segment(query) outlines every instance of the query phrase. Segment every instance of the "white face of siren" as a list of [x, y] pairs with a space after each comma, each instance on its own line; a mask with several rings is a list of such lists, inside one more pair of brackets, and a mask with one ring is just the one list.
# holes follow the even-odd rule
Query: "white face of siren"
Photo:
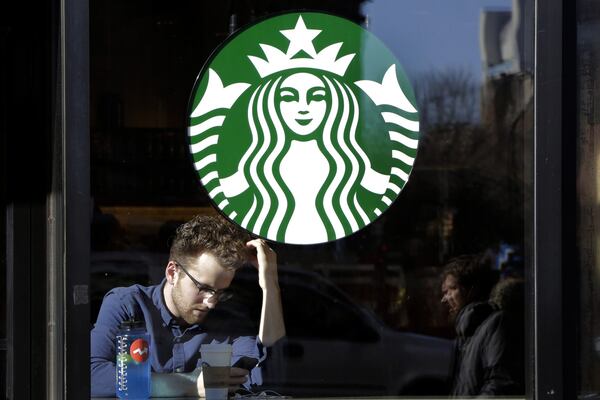
[[307, 73], [297, 73], [288, 77], [282, 82], [280, 90], [280, 101], [279, 106], [282, 117], [288, 127], [295, 133], [303, 136], [311, 134], [321, 125], [327, 110], [327, 104], [325, 100], [326, 92], [324, 84], [319, 78], [314, 75]]

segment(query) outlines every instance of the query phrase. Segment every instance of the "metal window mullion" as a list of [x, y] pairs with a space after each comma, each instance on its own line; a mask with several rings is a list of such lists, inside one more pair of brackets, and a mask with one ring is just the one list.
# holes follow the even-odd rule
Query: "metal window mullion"
[[54, 140], [55, 152], [53, 162], [54, 171], [53, 191], [48, 203], [51, 219], [47, 229], [52, 233], [53, 245], [48, 250], [53, 259], [47, 267], [52, 271], [48, 289], [52, 296], [48, 310], [49, 319], [57, 324], [48, 333], [49, 343], [48, 352], [52, 357], [47, 376], [49, 380], [49, 397], [56, 399], [78, 399], [89, 398], [89, 334], [90, 330], [88, 290], [89, 280], [90, 217], [89, 132], [89, 0], [60, 0], [60, 61], [58, 89], [60, 114], [56, 117], [59, 122]]
[[65, 114], [64, 70], [65, 60], [65, 35], [64, 2], [60, 0], [58, 4], [57, 16], [55, 20], [57, 25], [56, 39], [57, 43], [55, 48], [56, 56], [54, 91], [53, 130], [52, 141], [52, 172], [50, 190], [47, 200], [47, 211], [48, 215], [47, 230], [48, 243], [47, 250], [47, 264], [48, 278], [46, 287], [48, 298], [46, 311], [48, 324], [46, 353], [47, 357], [46, 375], [47, 387], [47, 395], [49, 400], [59, 400], [65, 398], [64, 353], [64, 339], [65, 335], [64, 310], [64, 199], [63, 191], [64, 173], [63, 161]]
[[562, 9], [563, 5], [561, 0], [536, 1], [535, 34], [535, 49], [534, 164], [535, 188], [534, 193], [534, 352], [534, 399], [554, 399], [575, 398], [575, 393], [565, 393], [563, 375], [563, 330], [562, 243], [562, 68]]

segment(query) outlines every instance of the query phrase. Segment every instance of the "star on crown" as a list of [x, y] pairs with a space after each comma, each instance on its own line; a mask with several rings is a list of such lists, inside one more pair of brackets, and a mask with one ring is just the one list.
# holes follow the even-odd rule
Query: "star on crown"
[[[266, 57], [266, 60], [255, 56], [248, 56], [248, 57], [262, 78], [280, 71], [297, 68], [307, 68], [325, 70], [336, 74], [340, 76], [344, 75], [355, 54], [349, 54], [337, 59], [338, 54], [343, 43], [341, 42], [332, 44], [326, 47], [317, 53], [312, 42], [321, 32], [321, 30], [307, 28], [301, 16], [300, 15], [294, 28], [280, 31], [290, 42], [286, 53], [275, 47], [261, 43], [259, 44]], [[311, 57], [301, 57], [293, 58], [301, 51]]]

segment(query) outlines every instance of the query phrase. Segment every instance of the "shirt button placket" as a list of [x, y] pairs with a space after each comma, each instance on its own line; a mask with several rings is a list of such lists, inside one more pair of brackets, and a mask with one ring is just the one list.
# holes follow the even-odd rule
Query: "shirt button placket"
[[175, 372], [180, 372], [178, 373], [184, 372], [185, 360], [185, 356], [183, 346], [181, 342], [181, 337], [175, 337], [173, 341], [174, 342], [173, 347], [173, 364]]

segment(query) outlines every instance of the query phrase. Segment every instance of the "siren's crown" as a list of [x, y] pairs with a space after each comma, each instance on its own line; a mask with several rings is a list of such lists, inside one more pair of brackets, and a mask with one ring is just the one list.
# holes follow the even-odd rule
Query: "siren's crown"
[[[331, 44], [317, 53], [312, 42], [316, 36], [320, 35], [321, 30], [311, 29], [307, 29], [301, 16], [300, 15], [294, 29], [285, 30], [279, 31], [291, 41], [286, 53], [275, 47], [265, 44], [259, 43], [266, 57], [266, 60], [255, 56], [247, 56], [255, 67], [262, 78], [277, 72], [290, 69], [301, 68], [307, 68], [325, 70], [336, 74], [340, 76], [344, 75], [355, 54], [349, 54], [337, 59], [336, 59], [343, 42]], [[301, 51], [311, 57], [302, 57], [294, 58]]]

